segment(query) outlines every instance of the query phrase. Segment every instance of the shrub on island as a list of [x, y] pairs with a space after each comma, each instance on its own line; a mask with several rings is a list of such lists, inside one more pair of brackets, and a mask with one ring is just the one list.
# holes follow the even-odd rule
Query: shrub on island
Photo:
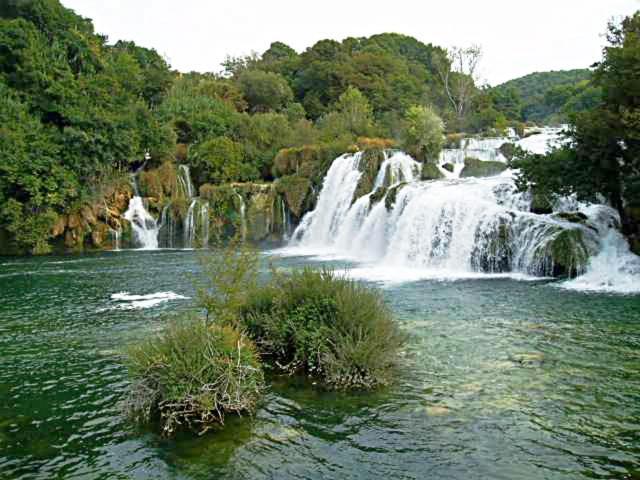
[[274, 272], [270, 282], [254, 289], [240, 308], [238, 314], [239, 327], [244, 328], [255, 341], [264, 358], [277, 369], [289, 373], [302, 372], [319, 380], [332, 389], [371, 389], [390, 384], [404, 338], [393, 319], [391, 312], [379, 291], [339, 275], [330, 270], [316, 270], [305, 268], [285, 274]]
[[199, 433], [224, 423], [225, 415], [232, 414], [253, 413], [264, 387], [264, 377], [261, 363], [253, 342], [230, 325], [209, 324], [202, 318], [187, 316], [173, 321], [160, 333], [129, 347], [127, 353], [127, 364], [132, 383], [125, 404], [125, 410], [135, 421], [146, 422], [159, 418], [164, 436], [171, 436], [179, 427], [187, 427]]

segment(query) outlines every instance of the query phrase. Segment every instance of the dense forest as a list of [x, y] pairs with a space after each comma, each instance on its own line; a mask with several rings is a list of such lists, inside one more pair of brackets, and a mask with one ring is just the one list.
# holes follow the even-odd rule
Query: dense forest
[[508, 112], [509, 118], [529, 122], [548, 124], [566, 123], [571, 113], [582, 111], [592, 108], [598, 103], [601, 93], [599, 88], [592, 83], [592, 71], [588, 69], [577, 69], [564, 71], [536, 72], [517, 79], [511, 80], [492, 89], [492, 93], [497, 104]]
[[442, 133], [497, 134], [512, 126], [521, 131], [525, 122], [559, 121], [599, 103], [600, 84], [589, 79], [589, 71], [537, 74], [493, 89], [477, 83], [474, 72], [482, 52], [476, 47], [449, 50], [395, 33], [338, 41], [324, 39], [301, 53], [277, 41], [263, 54], [227, 59], [222, 73], [176, 73], [157, 52], [122, 40], [111, 45], [106, 37], [95, 32], [91, 22], [61, 5], [58, 0], [7, 0], [0, 5], [0, 149], [0, 251], [43, 253], [50, 251], [53, 239], [84, 221], [73, 216], [77, 213], [89, 223], [100, 216], [108, 226], [112, 209], [106, 198], [114, 198], [133, 172], [180, 164], [189, 165], [197, 187], [239, 182], [269, 182], [279, 178], [281, 185], [318, 185], [329, 162], [338, 154], [354, 148], [356, 144], [398, 145], [422, 161], [430, 161], [442, 145]]

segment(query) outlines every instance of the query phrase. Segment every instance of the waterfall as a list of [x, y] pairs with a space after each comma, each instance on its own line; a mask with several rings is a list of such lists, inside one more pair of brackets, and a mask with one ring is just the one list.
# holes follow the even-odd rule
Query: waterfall
[[144, 249], [149, 250], [158, 248], [158, 233], [159, 229], [156, 221], [145, 208], [142, 198], [136, 195], [131, 199], [127, 210], [123, 217], [130, 222], [137, 242]]
[[236, 194], [239, 200], [240, 210], [241, 232], [241, 237], [243, 241], [246, 240], [247, 232], [248, 230], [246, 218], [246, 205], [244, 199], [241, 194], [236, 192]]
[[120, 251], [121, 236], [121, 232], [120, 228], [115, 229], [111, 228], [109, 228], [110, 235], [113, 237], [113, 244], [114, 246], [113, 251]]
[[186, 165], [180, 165], [178, 168], [178, 175], [177, 179], [179, 188], [180, 188], [182, 193], [185, 198], [190, 199], [194, 198], [195, 194], [195, 189], [192, 182], [190, 175], [190, 168]]
[[[506, 163], [508, 159], [500, 152], [500, 147], [507, 143], [511, 143], [518, 146], [526, 151], [537, 154], [543, 154], [548, 152], [550, 148], [560, 146], [563, 142], [560, 133], [568, 127], [566, 125], [559, 127], [546, 127], [527, 131], [528, 136], [524, 138], [519, 138], [513, 129], [509, 129], [506, 137], [468, 138], [461, 140], [459, 148], [449, 148], [443, 149], [439, 156], [438, 163], [440, 170], [446, 178], [459, 178], [464, 166], [465, 158], [474, 158], [481, 161], [492, 161]], [[454, 166], [453, 173], [441, 167], [449, 163]]]
[[283, 238], [284, 241], [289, 241], [290, 237], [290, 221], [289, 214], [284, 198], [279, 198], [280, 203], [282, 220]]
[[203, 201], [201, 205], [200, 212], [200, 221], [203, 233], [202, 234], [202, 246], [206, 248], [209, 244], [210, 238], [210, 228], [209, 209], [209, 205], [207, 201]]
[[184, 236], [184, 248], [193, 248], [193, 242], [195, 238], [196, 222], [195, 223], [194, 213], [197, 202], [195, 199], [192, 199], [187, 212], [184, 222], [183, 234]]
[[[629, 252], [624, 239], [618, 231], [615, 211], [605, 205], [586, 205], [569, 198], [556, 203], [556, 212], [548, 215], [530, 214], [531, 196], [517, 191], [510, 173], [487, 178], [450, 178], [438, 181], [421, 182], [417, 180], [418, 164], [406, 155], [396, 152], [387, 156], [378, 173], [373, 191], [353, 200], [362, 173], [359, 168], [361, 153], [339, 156], [327, 171], [315, 210], [305, 215], [283, 253], [295, 255], [330, 255], [353, 260], [393, 273], [410, 271], [440, 278], [454, 278], [484, 274], [506, 274], [533, 277], [550, 277], [562, 272], [583, 275], [563, 284], [568, 288], [586, 288], [585, 284], [602, 288], [640, 289], [640, 259]], [[547, 149], [554, 138], [550, 133], [543, 133], [535, 148], [540, 148], [543, 139]], [[562, 215], [563, 207], [572, 209], [573, 215]], [[383, 195], [372, 195], [381, 186]]]

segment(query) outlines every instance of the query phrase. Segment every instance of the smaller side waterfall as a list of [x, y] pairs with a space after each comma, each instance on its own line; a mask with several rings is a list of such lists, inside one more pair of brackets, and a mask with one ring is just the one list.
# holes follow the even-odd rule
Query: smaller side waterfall
[[200, 220], [202, 231], [202, 246], [209, 246], [210, 236], [210, 228], [209, 209], [209, 205], [206, 201], [202, 203], [200, 210]]
[[110, 228], [109, 231], [110, 234], [113, 238], [113, 246], [114, 246], [113, 250], [116, 251], [120, 251], [121, 237], [121, 231], [119, 228], [117, 229]]
[[158, 233], [159, 229], [156, 221], [145, 208], [143, 200], [140, 196], [134, 196], [130, 201], [128, 208], [123, 217], [130, 222], [135, 236], [135, 240], [139, 243], [142, 249], [149, 250], [158, 248]]
[[182, 192], [185, 198], [190, 199], [195, 198], [195, 189], [190, 176], [190, 171], [188, 165], [180, 165], [178, 168], [178, 178], [177, 176], [178, 185]]
[[239, 200], [240, 210], [240, 216], [241, 226], [240, 224], [241, 232], [242, 241], [246, 240], [247, 232], [248, 230], [246, 216], [246, 204], [241, 194], [236, 193]]

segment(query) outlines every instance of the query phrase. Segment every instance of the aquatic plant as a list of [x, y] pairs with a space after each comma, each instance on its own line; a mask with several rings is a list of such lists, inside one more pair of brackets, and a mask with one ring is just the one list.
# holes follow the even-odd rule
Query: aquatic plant
[[209, 324], [201, 318], [188, 316], [172, 321], [161, 333], [127, 348], [127, 365], [132, 382], [125, 404], [125, 410], [131, 418], [144, 423], [159, 417], [163, 434], [170, 436], [180, 427], [188, 427], [200, 433], [223, 423], [226, 414], [250, 413], [254, 411], [264, 387], [263, 371], [254, 344], [243, 334], [229, 325]]

